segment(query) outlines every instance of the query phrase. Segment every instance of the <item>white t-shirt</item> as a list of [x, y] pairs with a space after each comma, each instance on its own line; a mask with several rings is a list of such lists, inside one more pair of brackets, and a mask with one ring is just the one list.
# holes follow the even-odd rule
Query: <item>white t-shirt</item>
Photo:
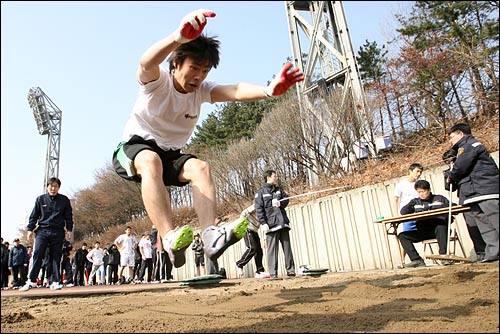
[[152, 258], [152, 248], [150, 240], [149, 240], [145, 238], [141, 238], [141, 239], [138, 245], [141, 248], [144, 255], [147, 259]]
[[[418, 197], [418, 194], [414, 187], [415, 183], [416, 182], [411, 182], [406, 179], [404, 179], [397, 184], [396, 184], [393, 195], [399, 197], [399, 201], [398, 202], [399, 206], [398, 210], [400, 211], [403, 206], [409, 203], [410, 200]], [[399, 215], [400, 213], [401, 212], [396, 213]]]
[[127, 236], [126, 232], [116, 238], [114, 243], [115, 243], [121, 246], [119, 246], [120, 253], [126, 255], [126, 254], [130, 255], [134, 255], [134, 251], [133, 247], [134, 243], [137, 243], [137, 238], [133, 235]]
[[95, 266], [99, 266], [103, 264], [104, 262], [104, 251], [102, 248], [96, 249], [98, 248], [93, 248], [87, 255], [87, 259]]
[[159, 147], [165, 150], [173, 149], [174, 150], [180, 149], [186, 145], [195, 128], [200, 116], [201, 104], [205, 102], [213, 103], [210, 95], [211, 91], [217, 84], [212, 81], [203, 81], [195, 92], [186, 94], [179, 93], [174, 87], [173, 80], [173, 76], [160, 65], [160, 76], [158, 80], [140, 86], [138, 97], [130, 117], [126, 124], [122, 138], [123, 141], [128, 141], [133, 135], [137, 135], [147, 140], [153, 139]]
[[[401, 208], [410, 202], [413, 198], [417, 198], [418, 194], [414, 187], [415, 182], [411, 182], [406, 179], [404, 179], [397, 184], [396, 184], [393, 195], [399, 197], [398, 206], [399, 204], [397, 215], [399, 215]], [[407, 231], [416, 230], [416, 221], [410, 221], [403, 223], [403, 231]]]

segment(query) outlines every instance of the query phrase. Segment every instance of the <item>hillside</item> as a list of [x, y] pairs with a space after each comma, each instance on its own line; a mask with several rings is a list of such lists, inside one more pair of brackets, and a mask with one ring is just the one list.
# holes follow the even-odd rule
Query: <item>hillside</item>
[[[403, 142], [393, 143], [392, 149], [382, 157], [375, 159], [366, 159], [358, 170], [336, 179], [325, 179], [320, 181], [318, 186], [310, 188], [306, 185], [289, 186], [286, 190], [290, 196], [331, 188], [348, 186], [352, 189], [372, 184], [376, 184], [390, 179], [406, 175], [408, 166], [414, 162], [419, 162], [426, 168], [433, 168], [443, 165], [441, 158], [443, 152], [450, 148], [447, 135], [442, 128], [429, 128], [413, 134]], [[499, 150], [499, 118], [497, 114], [487, 119], [477, 119], [472, 124], [472, 134], [481, 141], [490, 152], [495, 152]], [[175, 211], [175, 225], [191, 224], [195, 229], [199, 227], [194, 209], [182, 208]], [[88, 245], [93, 245], [96, 240], [100, 241], [102, 246], [109, 245], [119, 234], [123, 233], [125, 226], [111, 227], [106, 233], [86, 240]], [[129, 224], [138, 235], [151, 228], [151, 222], [147, 217], [133, 221]], [[334, 193], [336, 191], [330, 191], [296, 198], [293, 203], [298, 203]], [[225, 220], [232, 220], [238, 216], [240, 212], [234, 212], [218, 207], [219, 213]], [[78, 249], [83, 241], [75, 241], [74, 249]], [[251, 204], [252, 199], [248, 199], [246, 203], [242, 203], [241, 208]]]

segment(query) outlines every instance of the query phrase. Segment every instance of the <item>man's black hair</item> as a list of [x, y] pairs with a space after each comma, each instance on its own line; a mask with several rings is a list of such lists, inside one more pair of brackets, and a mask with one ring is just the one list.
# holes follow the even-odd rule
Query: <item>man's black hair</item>
[[430, 183], [428, 181], [424, 180], [417, 180], [415, 183], [414, 187], [417, 191], [417, 189], [421, 189], [430, 190]]
[[453, 125], [448, 132], [448, 134], [451, 134], [452, 132], [459, 131], [463, 132], [466, 136], [467, 135], [471, 134], [471, 130], [470, 126], [466, 123], [458, 123], [454, 125]]
[[57, 183], [59, 187], [61, 186], [61, 182], [59, 178], [55, 177], [51, 177], [47, 182], [47, 186], [51, 185], [49, 184]]
[[413, 163], [409, 166], [409, 170], [412, 171], [416, 169], [417, 168], [421, 170], [422, 172], [424, 169], [424, 168], [422, 164], [418, 163]]
[[219, 50], [220, 42], [215, 38], [218, 36], [209, 37], [201, 34], [199, 37], [187, 43], [181, 44], [178, 48], [173, 51], [168, 60], [169, 64], [169, 70], [172, 71], [175, 67], [175, 65], [181, 65], [188, 57], [199, 63], [203, 64], [207, 61], [212, 68], [217, 68], [220, 60]]
[[264, 173], [264, 182], [267, 182], [267, 178], [272, 176], [272, 175], [276, 173], [274, 170], [266, 170]]

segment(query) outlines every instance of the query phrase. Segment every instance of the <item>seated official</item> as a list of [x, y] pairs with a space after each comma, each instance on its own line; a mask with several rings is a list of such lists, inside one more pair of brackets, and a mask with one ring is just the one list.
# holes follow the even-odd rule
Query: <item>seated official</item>
[[[438, 216], [426, 219], [416, 220], [416, 230], [403, 232], [398, 234], [399, 241], [412, 262], [404, 265], [405, 268], [424, 267], [426, 264], [415, 248], [414, 243], [430, 239], [437, 239], [440, 254], [444, 255], [447, 251], [448, 225], [448, 214]], [[431, 193], [430, 185], [428, 181], [424, 180], [417, 180], [414, 186], [419, 196], [413, 199], [406, 205], [401, 208], [400, 213], [402, 215], [428, 211], [448, 207], [449, 203], [448, 199], [441, 195], [435, 195]], [[440, 263], [446, 265], [453, 263], [445, 260]]]

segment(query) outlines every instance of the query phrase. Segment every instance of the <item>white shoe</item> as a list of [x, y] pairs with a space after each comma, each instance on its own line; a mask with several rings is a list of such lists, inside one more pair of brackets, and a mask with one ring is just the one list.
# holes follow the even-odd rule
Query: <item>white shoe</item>
[[178, 268], [184, 265], [186, 261], [185, 254], [185, 250], [187, 249], [194, 239], [194, 235], [193, 231], [191, 227], [186, 225], [180, 228], [177, 228], [168, 232], [165, 238], [163, 238], [163, 246], [165, 250], [167, 250], [170, 260], [175, 268]]
[[75, 285], [72, 283], [68, 283], [70, 284], [66, 284], [65, 287], [72, 287]]
[[243, 269], [239, 267], [236, 264], [236, 272], [238, 277], [243, 277], [244, 275]]
[[257, 273], [255, 274], [255, 278], [260, 279], [270, 278], [270, 274], [266, 272], [260, 272], [262, 273]]
[[27, 291], [31, 288], [36, 288], [37, 286], [37, 284], [32, 282], [28, 280], [25, 284], [25, 285], [20, 288], [19, 287], [19, 291]]
[[63, 285], [58, 282], [53, 282], [50, 286], [50, 290], [61, 290], [63, 287]]
[[215, 226], [208, 226], [203, 233], [202, 238], [204, 245], [204, 253], [213, 261], [217, 260], [229, 246], [233, 245], [246, 235], [248, 220], [246, 217], [240, 217], [229, 224], [217, 227]]

